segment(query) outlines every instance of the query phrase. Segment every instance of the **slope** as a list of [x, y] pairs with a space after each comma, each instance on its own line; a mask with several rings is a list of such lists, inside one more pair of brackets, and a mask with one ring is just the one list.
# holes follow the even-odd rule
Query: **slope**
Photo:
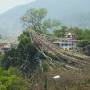
[[51, 18], [55, 18], [61, 20], [62, 23], [66, 25], [73, 26], [78, 26], [83, 28], [87, 28], [90, 27], [89, 25], [90, 23], [89, 21], [90, 17], [89, 18], [90, 14], [90, 4], [89, 6], [90, 1], [88, 0], [83, 1], [81, 0], [66, 0], [68, 1], [64, 0], [52, 0], [54, 1], [50, 0], [36, 0], [38, 1], [29, 4], [13, 8], [14, 9], [10, 10], [7, 12], [1, 15], [0, 16], [0, 33], [1, 33], [8, 36], [9, 35], [15, 35], [22, 31], [21, 27], [22, 29], [20, 18], [26, 11], [27, 10], [30, 8], [34, 8], [41, 7], [46, 8], [48, 11], [48, 16]]

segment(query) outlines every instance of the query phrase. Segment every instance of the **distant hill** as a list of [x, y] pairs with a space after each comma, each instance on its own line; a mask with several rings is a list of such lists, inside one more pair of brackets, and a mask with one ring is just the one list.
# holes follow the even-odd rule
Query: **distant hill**
[[84, 28], [90, 28], [90, 7], [89, 3], [90, 5], [90, 0], [82, 0], [84, 1], [80, 0], [36, 0], [38, 1], [29, 4], [16, 7], [1, 15], [0, 16], [0, 33], [6, 36], [15, 36], [21, 32], [22, 30], [21, 21], [20, 23], [20, 18], [25, 12], [27, 10], [30, 8], [44, 7], [45, 8], [48, 10], [48, 15], [49, 17], [59, 19], [63, 24], [71, 26], [78, 26]]

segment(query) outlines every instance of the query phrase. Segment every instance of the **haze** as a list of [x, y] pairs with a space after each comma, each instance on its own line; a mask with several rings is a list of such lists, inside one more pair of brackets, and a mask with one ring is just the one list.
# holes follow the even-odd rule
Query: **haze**
[[32, 2], [36, 0], [0, 0], [0, 14], [5, 12], [8, 11], [8, 10], [20, 5], [26, 4]]

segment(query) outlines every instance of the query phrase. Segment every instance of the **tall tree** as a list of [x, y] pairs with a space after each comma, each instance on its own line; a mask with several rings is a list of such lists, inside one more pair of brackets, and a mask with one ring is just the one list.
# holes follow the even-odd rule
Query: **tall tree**
[[39, 32], [43, 32], [42, 28], [43, 24], [42, 26], [44, 18], [47, 16], [47, 10], [43, 8], [39, 8], [39, 9], [34, 8], [29, 10], [25, 13], [25, 14], [21, 19], [23, 22], [25, 29], [27, 28], [31, 28], [31, 29]]
[[32, 72], [33, 73], [37, 68], [38, 70], [39, 62], [39, 53], [37, 49], [36, 48], [35, 44], [33, 44], [31, 43], [31, 39], [29, 35], [29, 32], [28, 31], [24, 31], [26, 32], [22, 32], [24, 33], [20, 35], [19, 40], [19, 44], [15, 50], [14, 48], [10, 50], [10, 51], [6, 53], [4, 58], [3, 59], [2, 61], [1, 59], [1, 66], [7, 69], [10, 67], [19, 67], [17, 68], [23, 72], [23, 74], [30, 76]]
[[26, 30], [27, 29], [29, 28], [37, 32], [43, 33], [47, 33], [50, 29], [51, 30], [60, 25], [60, 22], [57, 20], [48, 19], [46, 18], [47, 14], [47, 10], [43, 8], [37, 8], [39, 9], [34, 8], [29, 10], [25, 13], [25, 14], [21, 19]]
[[64, 37], [67, 30], [67, 27], [65, 26], [58, 26], [60, 27], [56, 27], [53, 32], [55, 36], [60, 37]]

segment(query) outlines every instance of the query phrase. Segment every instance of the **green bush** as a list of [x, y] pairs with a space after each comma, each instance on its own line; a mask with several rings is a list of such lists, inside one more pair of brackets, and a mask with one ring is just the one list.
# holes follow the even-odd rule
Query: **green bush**
[[24, 79], [20, 76], [18, 76], [11, 72], [15, 72], [13, 71], [14, 69], [5, 70], [1, 68], [0, 69], [0, 90], [28, 90], [28, 84], [27, 80]]

